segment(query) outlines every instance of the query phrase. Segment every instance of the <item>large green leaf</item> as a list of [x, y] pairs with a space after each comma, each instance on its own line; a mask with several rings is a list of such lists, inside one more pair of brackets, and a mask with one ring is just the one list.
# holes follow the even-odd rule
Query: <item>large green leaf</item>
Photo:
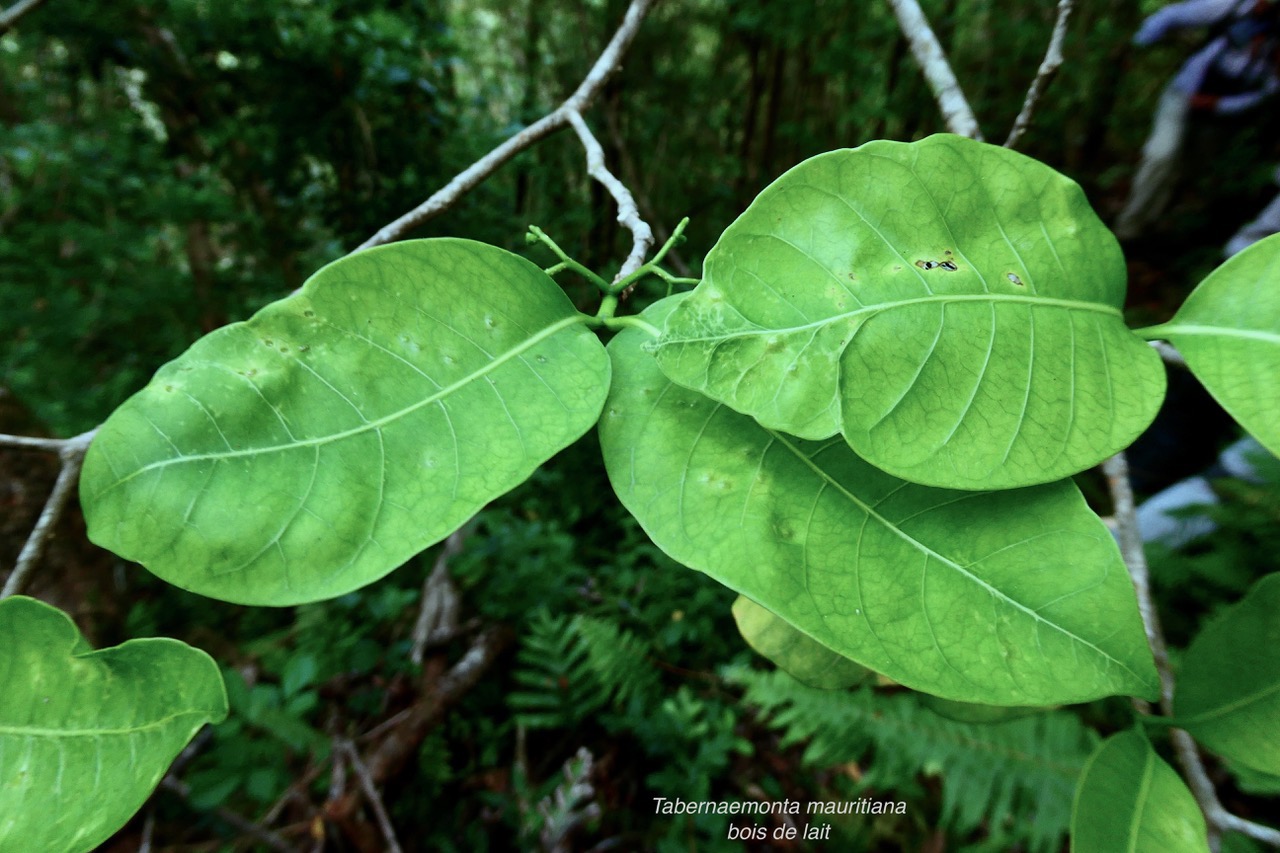
[[1202, 744], [1229, 759], [1259, 771], [1280, 775], [1280, 637], [1280, 572], [1260, 580], [1245, 597], [1208, 625], [1198, 634], [1185, 655], [1174, 698], [1175, 716], [1179, 725], [1192, 733]]
[[135, 639], [113, 648], [93, 652], [67, 615], [32, 598], [12, 597], [0, 602], [0, 763], [0, 851], [90, 851], [120, 828], [144, 803], [179, 752], [205, 723], [219, 723], [227, 714], [226, 694], [217, 666], [205, 653], [170, 639]]
[[752, 416], [765, 426], [814, 440], [841, 432], [859, 455], [886, 471], [916, 483], [966, 489], [1005, 488], [1060, 480], [1124, 448], [1151, 422], [1163, 396], [1165, 377], [1159, 357], [1122, 322], [1126, 269], [1117, 243], [1090, 208], [1078, 185], [1042, 164], [1009, 150], [954, 136], [937, 135], [915, 143], [877, 142], [808, 159], [779, 178], [727, 229], [707, 257], [702, 282], [668, 321], [655, 353], [668, 377]]
[[537, 466], [588, 430], [598, 417], [608, 385], [609, 363], [602, 346], [557, 285], [533, 264], [500, 249], [462, 239], [408, 241], [358, 253], [323, 268], [296, 294], [201, 339], [115, 412], [99, 431], [86, 459], [81, 490], [92, 540], [144, 565], [177, 586], [233, 602], [282, 605], [333, 597], [374, 581], [455, 529], [486, 503], [522, 482]]
[[1140, 330], [1145, 337], [1166, 339], [1175, 344], [1193, 372], [1222, 406], [1272, 453], [1280, 454], [1280, 236], [1272, 235], [1228, 260], [1200, 283], [1168, 323]]
[[871, 674], [866, 668], [834, 652], [800, 631], [778, 616], [745, 596], [739, 596], [732, 606], [732, 612], [740, 633], [753, 649], [804, 684], [823, 689], [840, 689], [850, 687], [865, 681]]
[[[983, 493], [942, 490], [905, 483], [865, 463], [839, 439], [811, 443], [763, 428], [753, 420], [666, 379], [644, 347], [645, 332], [630, 328], [608, 346], [617, 378], [601, 421], [601, 443], [613, 487], [656, 544], [675, 559], [704, 572], [759, 603], [828, 648], [916, 689], [961, 701], [1006, 705], [1058, 704], [1123, 693], [1155, 697], [1158, 683], [1130, 582], [1112, 537], [1069, 481], [1019, 490]], [[659, 324], [679, 298], [660, 302], [644, 316]]]
[[1080, 853], [1208, 853], [1205, 820], [1194, 798], [1176, 772], [1157, 756], [1141, 732], [1130, 731], [1115, 735], [1101, 743], [1090, 758], [1077, 786], [1071, 825], [1071, 849]]

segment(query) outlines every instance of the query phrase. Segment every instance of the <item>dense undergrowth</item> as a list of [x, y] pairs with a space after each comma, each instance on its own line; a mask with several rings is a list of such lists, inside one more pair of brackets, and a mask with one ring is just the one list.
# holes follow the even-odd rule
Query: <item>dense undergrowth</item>
[[[573, 86], [621, 10], [620, 3], [423, 4], [235, 4], [216, 16], [201, 2], [125, 4], [105, 15], [66, 7], [0, 39], [0, 381], [54, 435], [88, 429], [203, 331], [247, 315], [435, 189], [498, 139], [537, 116]], [[432, 729], [384, 792], [391, 818], [409, 850], [527, 850], [565, 837], [571, 849], [735, 850], [724, 816], [655, 816], [654, 797], [693, 800], [906, 801], [905, 813], [831, 819], [833, 849], [1060, 850], [1074, 777], [1093, 740], [1081, 719], [1108, 731], [1126, 721], [1117, 699], [985, 725], [893, 685], [862, 686], [849, 697], [817, 692], [770, 671], [739, 639], [727, 589], [664, 558], [614, 499], [590, 435], [485, 511], [450, 567], [461, 589], [463, 619], [509, 626], [515, 641], [493, 669]], [[846, 5], [691, 3], [662, 5], [600, 108], [609, 153], [655, 222], [694, 217], [681, 259], [693, 271], [717, 233], [767, 181], [808, 154], [877, 137], [918, 138], [941, 124], [888, 12], [856, 12]], [[224, 670], [233, 712], [180, 767], [187, 796], [164, 790], [106, 849], [135, 849], [147, 823], [175, 850], [255, 848], [218, 809], [283, 826], [301, 843], [313, 830], [306, 820], [333, 784], [328, 758], [334, 739], [384, 730], [421, 696], [409, 638], [434, 548], [379, 583], [329, 602], [288, 609], [241, 608], [186, 594], [130, 566], [102, 563], [117, 601], [96, 611], [98, 646], [137, 636], [175, 636], [211, 652]], [[1026, 150], [1079, 179], [1103, 213], [1118, 205], [1157, 93], [1181, 57], [1178, 47], [1135, 56], [1127, 43], [1138, 13], [1081, 1], [1064, 73], [1043, 106]], [[1161, 319], [1217, 261], [1220, 243], [1270, 197], [1275, 118], [1210, 129], [1202, 143], [1217, 153], [1188, 182], [1163, 231], [1129, 247], [1132, 311], [1144, 321]], [[459, 234], [514, 248], [530, 220], [550, 230], [585, 263], [616, 264], [622, 239], [571, 140], [551, 140], [422, 234]], [[1221, 483], [1220, 532], [1183, 552], [1154, 554], [1154, 587], [1174, 645], [1263, 574], [1279, 569], [1280, 477], [1262, 485]], [[1052, 21], [1041, 3], [997, 15], [989, 2], [928, 3], [980, 114], [1002, 128], [1013, 118]], [[1219, 771], [1229, 809], [1268, 818], [1280, 781]], [[79, 589], [82, 564], [44, 565], [50, 585]], [[466, 646], [466, 634], [432, 653], [452, 660]], [[1186, 452], [1211, 459], [1220, 437]], [[355, 841], [330, 837], [336, 849], [359, 849]]]

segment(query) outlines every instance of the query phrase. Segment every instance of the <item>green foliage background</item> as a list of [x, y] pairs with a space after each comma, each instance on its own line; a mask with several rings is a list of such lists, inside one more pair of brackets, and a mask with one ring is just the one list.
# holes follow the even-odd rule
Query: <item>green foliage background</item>
[[[349, 0], [139, 0], [110, 4], [50, 3], [0, 38], [0, 382], [56, 436], [88, 430], [198, 336], [284, 295], [572, 91], [622, 16], [622, 0], [520, 0], [510, 3]], [[900, 724], [860, 727], [815, 711], [813, 690], [747, 671], [762, 666], [735, 634], [729, 590], [662, 557], [612, 497], [590, 435], [481, 514], [476, 534], [450, 565], [462, 588], [464, 615], [511, 626], [519, 640], [511, 653], [434, 729], [386, 795], [393, 822], [419, 849], [474, 850], [536, 846], [548, 820], [536, 806], [563, 784], [562, 768], [581, 745], [593, 752], [600, 817], [583, 821], [582, 839], [613, 839], [625, 849], [730, 849], [723, 818], [655, 819], [651, 798], [907, 799], [907, 816], [837, 824], [847, 849], [913, 849], [927, 843], [975, 849], [1056, 849], [1067, 817], [1042, 803], [1091, 746], [1077, 718], [1112, 732], [1126, 717], [1112, 702], [968, 735], [906, 691], [856, 694], [855, 712]], [[704, 252], [763, 186], [803, 157], [877, 138], [913, 140], [944, 127], [886, 3], [664, 0], [649, 16], [626, 60], [587, 117], [661, 239], [682, 215], [693, 218], [678, 259], [696, 275]], [[377, 584], [329, 602], [279, 611], [234, 607], [183, 593], [128, 565], [115, 565], [119, 618], [101, 620], [98, 646], [137, 636], [177, 636], [210, 652], [224, 668], [233, 714], [184, 768], [189, 800], [162, 793], [153, 800], [158, 835], [173, 844], [221, 838], [235, 850], [251, 847], [216, 809], [259, 817], [280, 802], [281, 825], [304, 819], [299, 801], [324, 800], [331, 735], [355, 736], [384, 722], [411, 703], [418, 669], [407, 661], [408, 638], [433, 550]], [[1079, 0], [1059, 73], [1021, 150], [1079, 180], [1105, 220], [1120, 202], [1161, 88], [1199, 36], [1140, 52], [1128, 44], [1145, 8]], [[1217, 260], [1217, 246], [1269, 198], [1275, 117], [1215, 125], [1192, 142], [1213, 153], [1212, 166], [1191, 175], [1160, 239], [1130, 249], [1131, 311], [1141, 320], [1161, 319]], [[537, 223], [575, 257], [604, 274], [617, 266], [627, 247], [608, 196], [586, 176], [577, 140], [563, 133], [528, 151], [416, 236], [467, 236], [550, 261], [520, 242], [526, 225]], [[988, 136], [998, 142], [1013, 120], [1049, 37], [1053, 5], [1029, 0], [933, 0], [924, 3]], [[1205, 614], [1235, 599], [1260, 574], [1276, 570], [1277, 488], [1231, 486], [1221, 537], [1157, 562], [1155, 579], [1175, 642], [1186, 643]], [[1276, 781], [1242, 775], [1227, 789], [1234, 808], [1263, 817]], [[41, 571], [72, 580], [83, 568], [55, 562]], [[593, 292], [570, 281], [569, 294], [584, 308]], [[122, 831], [120, 844], [139, 836], [142, 817]], [[659, 294], [640, 290], [635, 309]]]

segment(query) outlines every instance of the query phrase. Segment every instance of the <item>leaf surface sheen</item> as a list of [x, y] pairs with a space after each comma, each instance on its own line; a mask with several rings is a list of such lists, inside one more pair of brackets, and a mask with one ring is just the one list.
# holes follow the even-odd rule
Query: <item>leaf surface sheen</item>
[[655, 351], [667, 376], [756, 418], [764, 426], [814, 440], [842, 433], [857, 453], [882, 469], [913, 482], [952, 488], [1007, 488], [1053, 481], [1089, 467], [1126, 446], [1150, 423], [1165, 393], [1161, 361], [1122, 321], [1126, 268], [1116, 240], [1093, 213], [1078, 185], [1044, 165], [1009, 150], [950, 135], [936, 135], [915, 143], [878, 142], [812, 157], [780, 177], [728, 228], [706, 259], [703, 281], [670, 318]]
[[1204, 627], [1187, 650], [1176, 686], [1173, 711], [1178, 723], [1208, 748], [1236, 762], [1265, 773], [1280, 775], [1280, 655], [1280, 572], [1261, 579], [1246, 596]]
[[1170, 340], [1186, 360], [1189, 367], [1206, 388], [1238, 422], [1274, 454], [1280, 455], [1280, 275], [1280, 235], [1272, 235], [1234, 256], [1207, 276], [1191, 293], [1169, 323], [1143, 330], [1143, 335]]
[[134, 639], [114, 648], [93, 651], [64, 612], [33, 599], [15, 596], [0, 602], [0, 739], [0, 850], [87, 851], [109, 838], [142, 806], [178, 754], [205, 723], [219, 723], [227, 714], [227, 699], [218, 666], [203, 652], [169, 638]]
[[[1134, 592], [1113, 539], [1070, 482], [1003, 492], [965, 492], [924, 487], [894, 478], [859, 459], [842, 440], [806, 441], [781, 434], [667, 379], [644, 347], [645, 333], [627, 329], [608, 346], [617, 378], [601, 422], [601, 443], [613, 487], [656, 544], [676, 560], [709, 575], [767, 608], [828, 648], [914, 689], [961, 701], [1003, 705], [1057, 705], [1125, 692], [1154, 698], [1158, 682], [1139, 619]], [[644, 315], [657, 325], [681, 297], [659, 302]]]
[[1075, 853], [1208, 853], [1207, 830], [1203, 815], [1193, 796], [1177, 773], [1157, 755], [1141, 732], [1129, 731], [1112, 736], [1100, 744], [1090, 758], [1078, 782], [1071, 823], [1071, 850]]
[[120, 407], [101, 428], [86, 459], [81, 491], [93, 541], [140, 563], [179, 587], [237, 603], [287, 605], [334, 597], [374, 581], [448, 534], [491, 500], [523, 482], [536, 467], [586, 432], [597, 419], [609, 382], [608, 356], [557, 284], [533, 264], [504, 250], [467, 240], [433, 239], [391, 244], [338, 260], [316, 273], [299, 293], [264, 308], [250, 320], [215, 331], [158, 371], [150, 384]]

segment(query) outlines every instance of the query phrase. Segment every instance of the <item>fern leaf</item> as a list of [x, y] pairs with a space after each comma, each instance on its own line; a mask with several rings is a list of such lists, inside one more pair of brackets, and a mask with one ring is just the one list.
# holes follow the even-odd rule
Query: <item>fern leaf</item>
[[1051, 711], [993, 724], [962, 723], [939, 716], [921, 705], [914, 693], [879, 694], [866, 688], [850, 692], [809, 688], [781, 671], [767, 673], [738, 667], [725, 672], [727, 680], [746, 687], [745, 702], [759, 709], [769, 725], [781, 732], [783, 745], [805, 744], [804, 761], [816, 767], [869, 760], [864, 784], [884, 789], [901, 788], [918, 774], [939, 775], [943, 783], [942, 824], [962, 834], [986, 825], [989, 834], [1011, 839], [1021, 837], [1033, 851], [1051, 851], [1060, 847], [1068, 827], [1075, 782], [1097, 736], [1070, 713]]

